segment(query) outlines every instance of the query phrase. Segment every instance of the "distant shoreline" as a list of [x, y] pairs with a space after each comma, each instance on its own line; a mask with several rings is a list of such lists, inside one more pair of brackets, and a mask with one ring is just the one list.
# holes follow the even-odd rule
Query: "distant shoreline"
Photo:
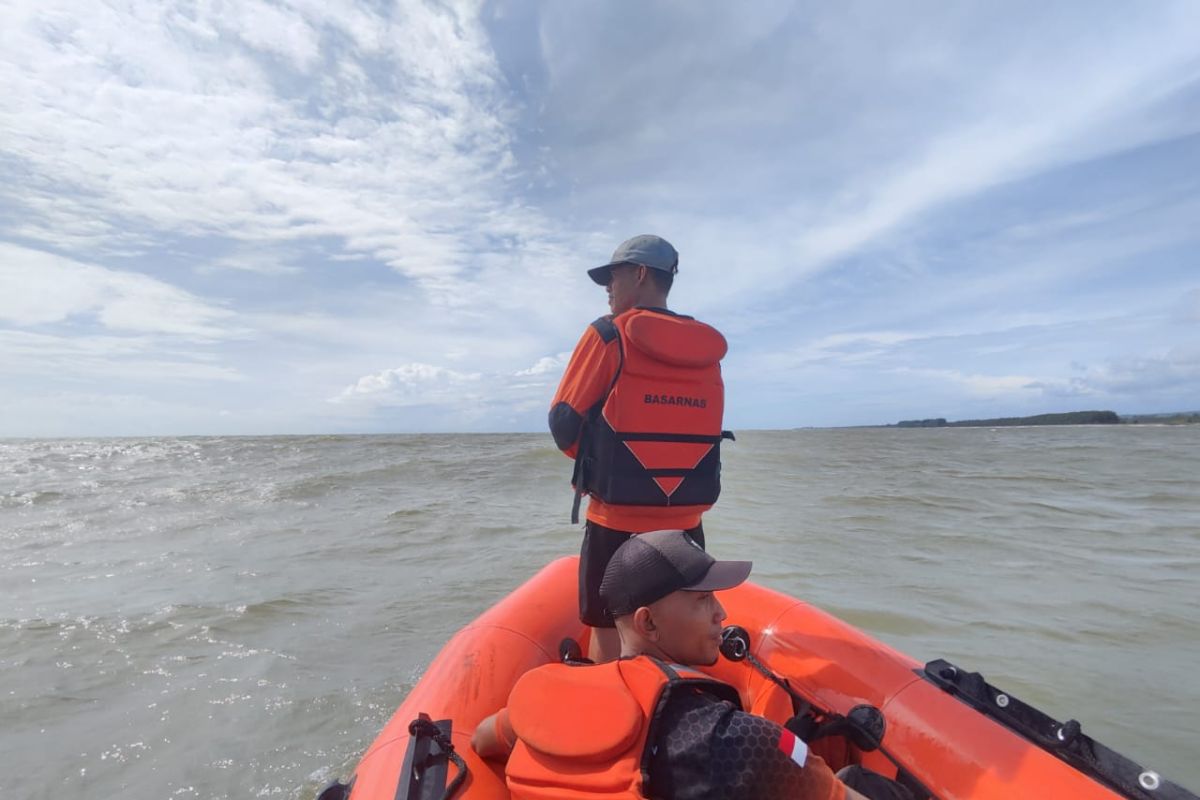
[[[918, 428], [979, 428], [1045, 426], [1115, 425], [1166, 426], [1200, 424], [1200, 411], [1118, 415], [1111, 411], [1087, 411], [1019, 417], [952, 421], [941, 418], [922, 420], [906, 420], [891, 424], [818, 425], [766, 428], [737, 426], [736, 432], [773, 432], [791, 430], [848, 430]], [[473, 431], [409, 431], [397, 430], [375, 431], [351, 431], [227, 433], [212, 432], [198, 433], [155, 433], [133, 434], [128, 433], [29, 435], [0, 435], [0, 443], [102, 440], [210, 439], [221, 438], [251, 439], [264, 438], [308, 439], [395, 436], [421, 437], [426, 436], [548, 436], [543, 429], [534, 428], [523, 430]], [[1097, 418], [1086, 418], [1086, 415], [1105, 415]]]
[[1161, 425], [1200, 424], [1200, 412], [1176, 412], [1161, 414], [1138, 414], [1121, 416], [1110, 410], [1091, 410], [1085, 411], [1045, 414], [1021, 417], [1012, 417], [951, 421], [941, 418], [902, 421], [876, 427], [897, 428], [987, 427], [1045, 426], [1068, 425], [1122, 425], [1152, 424]]

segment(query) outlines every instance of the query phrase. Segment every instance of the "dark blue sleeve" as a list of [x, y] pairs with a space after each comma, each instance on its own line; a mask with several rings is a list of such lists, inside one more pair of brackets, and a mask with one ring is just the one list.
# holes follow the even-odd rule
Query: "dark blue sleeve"
[[574, 458], [579, 441], [584, 417], [602, 401], [612, 382], [620, 363], [620, 346], [616, 327], [610, 318], [602, 317], [591, 324], [582, 335], [571, 356], [551, 404], [548, 420], [550, 431], [558, 448]]
[[557, 447], [561, 450], [566, 451], [579, 440], [583, 416], [568, 403], [564, 401], [556, 404], [550, 409], [548, 422], [550, 431]]

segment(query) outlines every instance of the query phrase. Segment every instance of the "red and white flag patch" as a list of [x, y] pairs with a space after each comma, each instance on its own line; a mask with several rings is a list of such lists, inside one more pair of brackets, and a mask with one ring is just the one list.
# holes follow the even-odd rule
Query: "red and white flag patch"
[[783, 728], [778, 744], [779, 749], [787, 755], [798, 765], [803, 767], [807, 761], [808, 749], [806, 743], [790, 731]]

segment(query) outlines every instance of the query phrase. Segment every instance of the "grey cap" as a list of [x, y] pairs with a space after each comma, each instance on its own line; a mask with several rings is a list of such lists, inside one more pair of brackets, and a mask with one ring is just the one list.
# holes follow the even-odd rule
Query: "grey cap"
[[617, 247], [609, 263], [588, 270], [588, 274], [597, 284], [605, 285], [609, 283], [611, 270], [614, 266], [625, 265], [639, 265], [673, 274], [678, 271], [678, 254], [674, 247], [664, 239], [656, 235], [642, 234], [627, 240]]
[[713, 591], [733, 588], [746, 580], [752, 568], [752, 561], [716, 561], [682, 530], [663, 530], [633, 535], [616, 549], [606, 568], [598, 591], [608, 613], [615, 617], [631, 613], [676, 591]]

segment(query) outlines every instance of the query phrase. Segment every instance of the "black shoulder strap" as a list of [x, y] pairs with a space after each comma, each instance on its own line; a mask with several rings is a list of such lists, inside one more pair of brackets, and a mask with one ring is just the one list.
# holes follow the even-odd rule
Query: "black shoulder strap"
[[663, 694], [659, 702], [659, 709], [665, 705], [672, 687], [683, 684], [700, 686], [721, 699], [730, 701], [740, 711], [742, 707], [740, 696], [735, 687], [717, 679], [709, 677], [688, 677], [680, 676], [673, 666], [653, 656], [645, 656], [653, 663], [667, 676], [670, 686]]
[[661, 671], [666, 675], [669, 681], [674, 682], [680, 680], [680, 676], [671, 665], [653, 656], [648, 655], [644, 656], [655, 665]]
[[605, 344], [611, 342], [618, 334], [617, 328], [611, 317], [604, 316], [597, 319], [591, 323], [591, 327], [595, 329]]

